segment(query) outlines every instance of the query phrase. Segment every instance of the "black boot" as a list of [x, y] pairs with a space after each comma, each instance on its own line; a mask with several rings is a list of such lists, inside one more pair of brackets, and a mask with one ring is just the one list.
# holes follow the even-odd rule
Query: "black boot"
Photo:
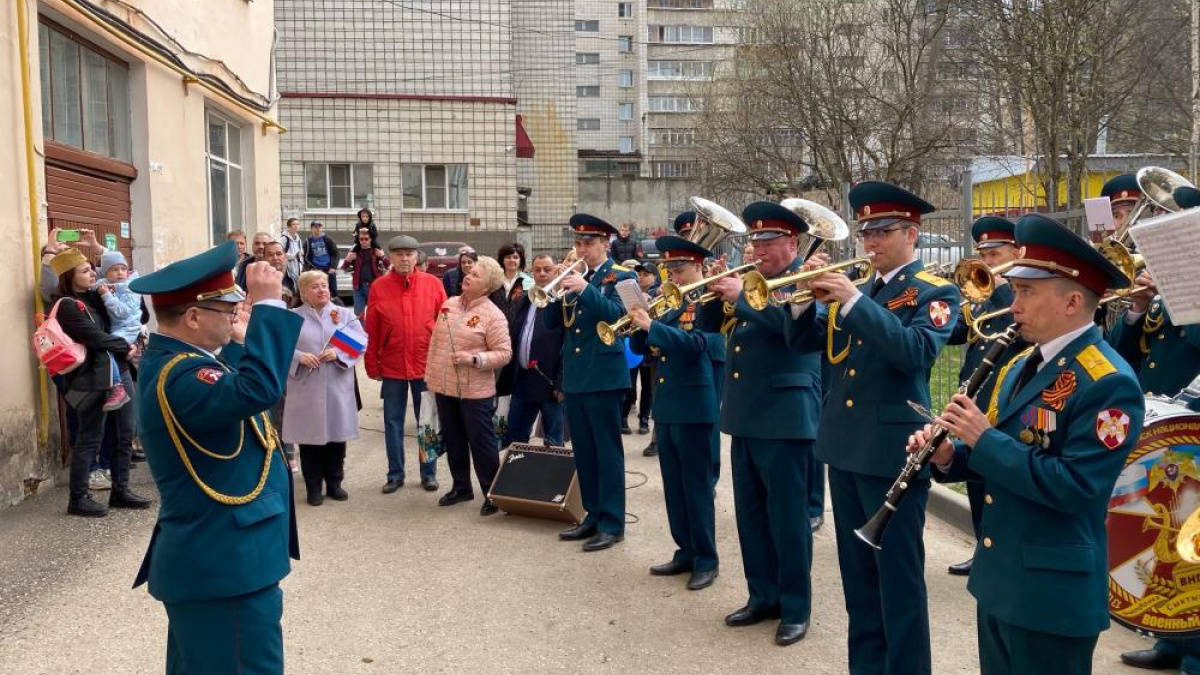
[[123, 491], [119, 490], [114, 487], [110, 495], [109, 504], [109, 508], [142, 509], [149, 509], [154, 502], [150, 499], [143, 497], [127, 489]]
[[90, 494], [88, 494], [77, 500], [70, 501], [68, 507], [68, 514], [87, 517], [101, 517], [106, 515], [108, 510], [105, 506], [93, 500]]

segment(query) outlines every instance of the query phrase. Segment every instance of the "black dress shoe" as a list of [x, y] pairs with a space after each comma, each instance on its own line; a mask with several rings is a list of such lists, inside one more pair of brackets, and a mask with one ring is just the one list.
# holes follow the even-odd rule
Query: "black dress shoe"
[[348, 498], [348, 493], [339, 485], [328, 485], [326, 492], [327, 496], [332, 499], [338, 501], [346, 501]]
[[1122, 662], [1133, 667], [1151, 670], [1172, 670], [1180, 668], [1183, 656], [1153, 649], [1126, 651], [1120, 657]]
[[650, 567], [650, 574], [654, 576], [673, 576], [691, 572], [691, 566], [674, 560], [668, 562]]
[[608, 549], [623, 540], [623, 535], [615, 535], [603, 532], [598, 532], [585, 543], [582, 548], [584, 552], [593, 552]]
[[68, 509], [68, 514], [87, 517], [101, 517], [106, 515], [108, 510], [105, 506], [93, 500], [89, 493], [80, 499], [69, 502]]
[[643, 420], [639, 420], [638, 435], [646, 435], [650, 433], [650, 429], [647, 421]]
[[382, 489], [382, 494], [392, 494], [405, 484], [403, 479], [398, 480], [390, 480], [386, 482]]
[[822, 526], [824, 521], [823, 514], [822, 516], [812, 517], [809, 518], [810, 528], [811, 532], [815, 532], [819, 530]]
[[572, 541], [585, 539], [593, 536], [596, 532], [596, 526], [588, 523], [584, 523], [561, 531], [558, 534], [559, 539], [567, 541]]
[[151, 507], [153, 501], [130, 491], [120, 492], [114, 489], [110, 496], [108, 504], [109, 508], [139, 509], [147, 509]]
[[312, 506], [319, 506], [323, 504], [324, 498], [320, 493], [314, 493], [307, 495], [307, 503]]
[[787, 646], [795, 643], [804, 638], [807, 632], [808, 626], [808, 622], [802, 623], [780, 623], [776, 630], [775, 640], [778, 645]]
[[442, 496], [438, 501], [438, 506], [448, 506], [463, 502], [470, 501], [474, 499], [473, 493], [467, 492], [457, 492], [451, 491]]
[[687, 589], [694, 591], [703, 589], [711, 586], [719, 574], [719, 570], [715, 568], [707, 571], [693, 571], [687, 583]]
[[144, 452], [140, 450], [133, 450], [131, 457], [131, 462], [146, 462], [146, 456]]
[[643, 451], [643, 456], [649, 457], [653, 457], [658, 455], [656, 443], [652, 441]]
[[948, 570], [949, 574], [957, 576], [968, 576], [971, 571], [973, 560], [973, 558], [960, 563], [949, 565]]
[[491, 499], [485, 498], [484, 502], [481, 506], [480, 511], [480, 516], [489, 516], [498, 512], [499, 508]]
[[753, 608], [748, 605], [726, 616], [724, 620], [726, 625], [732, 627], [741, 627], [754, 625], [766, 620], [779, 618], [779, 610], [761, 610]]
[[629, 425], [627, 421], [623, 420], [621, 424], [621, 433], [624, 435], [632, 435], [632, 430]]
[[439, 489], [439, 485], [436, 479], [429, 478], [431, 479], [422, 479], [422, 486], [424, 490], [430, 492], [435, 491]]

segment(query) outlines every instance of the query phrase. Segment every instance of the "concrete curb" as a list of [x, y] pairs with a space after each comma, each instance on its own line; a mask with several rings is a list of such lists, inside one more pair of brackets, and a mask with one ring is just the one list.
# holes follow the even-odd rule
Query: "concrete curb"
[[974, 538], [974, 531], [971, 519], [969, 502], [966, 496], [958, 493], [944, 485], [934, 482], [931, 487], [928, 499], [927, 512], [959, 530], [969, 537]]

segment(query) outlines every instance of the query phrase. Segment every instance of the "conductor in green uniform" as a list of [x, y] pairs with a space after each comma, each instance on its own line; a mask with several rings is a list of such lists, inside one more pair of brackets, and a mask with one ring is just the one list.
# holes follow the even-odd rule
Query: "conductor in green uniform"
[[[1143, 425], [1144, 400], [1131, 369], [1105, 341], [1091, 317], [1104, 290], [1129, 286], [1129, 279], [1087, 242], [1056, 221], [1031, 213], [1017, 222], [1016, 237], [1024, 252], [1007, 275], [1014, 288], [1013, 319], [1032, 346], [1002, 369], [987, 413], [966, 395], [956, 394], [936, 421], [960, 440], [939, 446], [932, 458], [938, 480], [982, 479], [985, 491], [984, 513], [968, 589], [976, 598], [981, 674], [986, 675], [1089, 675], [1098, 634], [1109, 626], [1106, 517], [1109, 497]], [[928, 425], [909, 440], [910, 453], [928, 442]]]
[[267, 263], [253, 263], [246, 268], [247, 295], [234, 282], [237, 248], [230, 242], [135, 280], [130, 289], [151, 297], [159, 327], [148, 342], [138, 382], [138, 409], [140, 433], [152, 474], [161, 496], [159, 515], [134, 587], [148, 582], [150, 594], [164, 604], [168, 619], [166, 672], [170, 675], [278, 675], [283, 673], [282, 594], [278, 584], [299, 554], [291, 473], [267, 413], [282, 396], [301, 324], [301, 318], [285, 309], [282, 302], [282, 274]]
[[[720, 302], [697, 304], [692, 296], [678, 309], [670, 310], [658, 320], [652, 319], [644, 308], [636, 307], [629, 311], [636, 331], [630, 337], [632, 351], [656, 362], [657, 391], [652, 410], [670, 532], [677, 548], [670, 561], [650, 568], [651, 575], [668, 576], [690, 573], [686, 588], [697, 591], [711, 585], [719, 573], [715, 534], [713, 446], [720, 444], [715, 428], [719, 418], [719, 398], [716, 385], [725, 357], [725, 339], [720, 330], [724, 319]], [[676, 236], [662, 236], [654, 242], [673, 283], [680, 286], [698, 282], [703, 278], [703, 261], [712, 255], [710, 250]]]
[[617, 295], [616, 282], [637, 277], [633, 271], [615, 264], [608, 256], [608, 239], [617, 230], [603, 220], [587, 214], [575, 214], [569, 221], [575, 236], [575, 250], [578, 257], [587, 263], [587, 274], [571, 273], [560, 284], [565, 296], [549, 305], [543, 316], [549, 329], [565, 328], [566, 334], [563, 349], [563, 389], [582, 501], [587, 513], [584, 523], [558, 533], [562, 540], [585, 540], [583, 551], [597, 551], [609, 548], [623, 539], [625, 522], [625, 493], [623, 444], [620, 432], [623, 397], [630, 385], [624, 339], [618, 339], [610, 346], [600, 340], [596, 327], [599, 322], [613, 323], [626, 312]]

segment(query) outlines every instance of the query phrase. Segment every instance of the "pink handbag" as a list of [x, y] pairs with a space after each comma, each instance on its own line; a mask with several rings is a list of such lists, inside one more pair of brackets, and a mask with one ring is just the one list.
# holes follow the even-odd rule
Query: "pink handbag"
[[69, 373], [77, 368], [85, 362], [87, 355], [86, 347], [77, 343], [65, 334], [55, 317], [60, 303], [70, 298], [63, 298], [56, 302], [49, 315], [35, 330], [32, 340], [34, 351], [51, 376]]

